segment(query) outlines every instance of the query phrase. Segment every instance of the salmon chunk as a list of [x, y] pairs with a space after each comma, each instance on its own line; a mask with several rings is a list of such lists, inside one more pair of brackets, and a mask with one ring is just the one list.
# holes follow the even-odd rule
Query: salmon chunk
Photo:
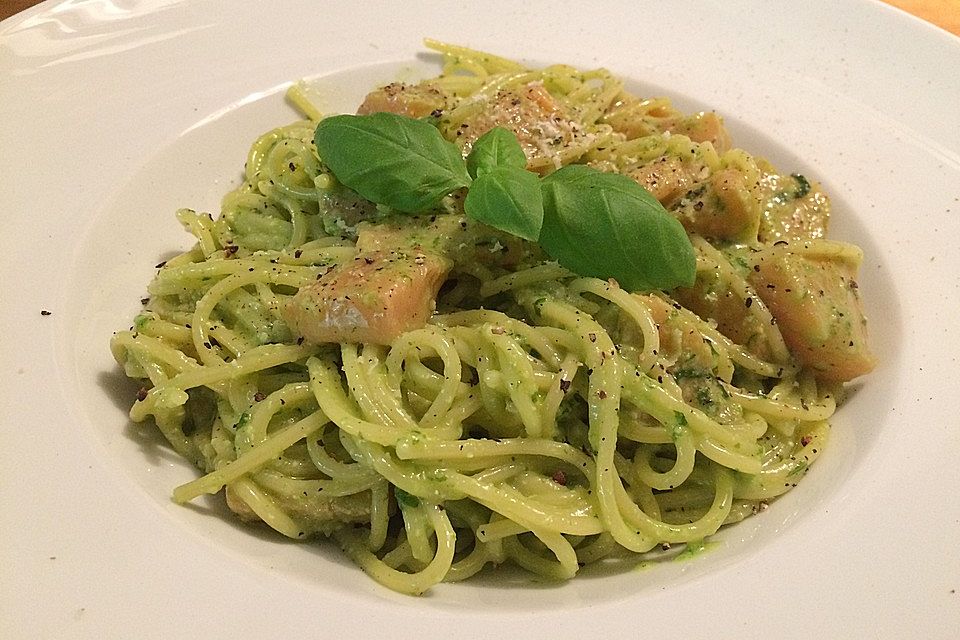
[[631, 171], [628, 175], [643, 187], [662, 203], [669, 203], [688, 189], [694, 181], [680, 159], [674, 156], [661, 156], [638, 168]]
[[485, 133], [498, 126], [512, 131], [516, 136], [528, 159], [527, 168], [533, 171], [543, 172], [559, 168], [560, 164], [575, 159], [581, 155], [577, 143], [582, 141], [588, 136], [582, 124], [571, 118], [554, 99], [541, 83], [531, 83], [519, 89], [500, 91], [479, 113], [467, 119], [451, 134], [467, 153], [475, 141]]
[[717, 152], [722, 154], [731, 148], [731, 140], [721, 117], [714, 112], [701, 112], [682, 119], [670, 128], [671, 133], [684, 134], [697, 143], [710, 142]]
[[671, 295], [682, 305], [702, 318], [715, 323], [718, 331], [760, 358], [769, 362], [775, 362], [776, 358], [768, 342], [763, 321], [746, 306], [744, 301], [731, 287], [718, 271], [699, 271], [695, 284], [689, 288], [681, 287], [674, 290]]
[[357, 110], [360, 115], [382, 112], [386, 112], [416, 118], [426, 117], [447, 107], [447, 97], [445, 93], [434, 85], [427, 83], [412, 85], [401, 83], [391, 83], [368, 94]]
[[375, 251], [359, 253], [352, 261], [332, 268], [312, 285], [299, 290], [286, 306], [284, 316], [291, 329], [311, 343], [339, 342], [357, 342], [387, 345], [403, 333], [423, 327], [435, 309], [437, 293], [452, 265], [447, 258], [421, 251]]
[[357, 248], [361, 251], [383, 251], [409, 249], [425, 251], [451, 259], [456, 264], [477, 263], [489, 266], [514, 266], [524, 259], [534, 255], [539, 256], [538, 248], [513, 235], [500, 231], [459, 214], [440, 214], [427, 216], [398, 216], [375, 224], [362, 222], [358, 228]]
[[718, 170], [706, 181], [697, 185], [683, 196], [671, 210], [688, 231], [711, 239], [747, 242], [756, 239], [761, 214], [759, 199], [750, 191], [742, 173], [732, 168]]
[[[671, 367], [679, 367], [687, 370], [710, 371], [715, 367], [714, 353], [698, 329], [679, 314], [677, 308], [658, 296], [634, 294], [648, 309], [658, 329], [660, 344], [660, 354], [669, 361], [673, 361]], [[620, 330], [631, 325], [633, 322], [622, 316]]]
[[753, 267], [749, 280], [776, 320], [787, 345], [800, 364], [811, 369], [819, 380], [830, 382], [845, 382], [871, 371], [875, 362], [867, 343], [866, 323], [855, 279], [858, 263], [838, 258], [812, 258], [790, 252], [787, 243], [752, 254]]
[[[742, 408], [731, 400], [716, 378], [717, 364], [716, 353], [695, 324], [685, 318], [678, 305], [674, 306], [658, 296], [633, 294], [635, 298], [648, 308], [657, 327], [659, 336], [659, 354], [668, 361], [666, 370], [674, 376], [686, 402], [693, 404], [713, 418], [724, 424], [742, 421]], [[618, 332], [620, 341], [627, 346], [643, 342], [632, 319], [628, 319], [624, 313], [619, 320]]]
[[760, 196], [763, 206], [762, 216], [759, 228], [759, 240], [768, 244], [781, 240], [786, 241], [820, 239], [826, 237], [829, 222], [830, 206], [829, 200], [817, 184], [811, 182], [801, 174], [779, 175], [767, 164], [761, 162]]

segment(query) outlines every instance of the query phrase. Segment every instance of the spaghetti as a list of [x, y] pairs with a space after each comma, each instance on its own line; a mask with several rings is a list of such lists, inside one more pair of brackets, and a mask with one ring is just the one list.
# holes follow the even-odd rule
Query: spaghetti
[[[549, 579], [568, 580], [585, 564], [642, 554], [675, 543], [695, 543], [754, 513], [796, 484], [823, 449], [843, 382], [871, 367], [853, 275], [861, 258], [858, 248], [823, 239], [830, 210], [825, 194], [801, 175], [780, 175], [767, 163], [731, 146], [721, 120], [712, 112], [683, 116], [666, 98], [636, 98], [607, 70], [583, 71], [560, 65], [536, 71], [489, 54], [428, 41], [444, 58], [443, 73], [418, 85], [394, 85], [371, 93], [361, 110], [427, 110], [443, 134], [467, 151], [485, 127], [504, 126], [516, 133], [532, 170], [545, 174], [572, 162], [634, 177], [683, 223], [697, 252], [697, 280], [692, 288], [631, 293], [614, 282], [578, 276], [546, 259], [537, 246], [466, 220], [455, 193], [437, 210], [402, 219], [356, 196], [328, 171], [311, 141], [320, 115], [297, 84], [288, 95], [308, 119], [262, 135], [248, 154], [245, 183], [224, 198], [220, 217], [184, 209], [176, 217], [197, 239], [193, 248], [164, 264], [148, 287], [149, 299], [130, 330], [116, 333], [110, 347], [128, 375], [144, 382], [129, 415], [137, 423], [151, 418], [173, 448], [205, 474], [172, 494], [177, 503], [224, 491], [227, 503], [243, 520], [263, 522], [290, 539], [332, 537], [374, 579], [396, 591], [420, 595], [437, 582], [467, 579], [487, 566], [510, 562]], [[304, 341], [285, 312], [298, 292], [358, 256], [368, 236], [381, 242], [441, 238], [451, 265], [429, 321], [384, 344]]]

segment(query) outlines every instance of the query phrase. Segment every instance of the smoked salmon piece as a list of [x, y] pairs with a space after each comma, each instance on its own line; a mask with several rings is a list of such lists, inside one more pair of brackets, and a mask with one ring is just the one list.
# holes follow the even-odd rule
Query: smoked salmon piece
[[435, 86], [428, 83], [424, 83], [413, 85], [402, 83], [391, 83], [368, 94], [357, 110], [357, 114], [362, 115], [382, 112], [386, 112], [416, 118], [423, 118], [446, 108], [448, 98], [445, 93]]
[[871, 371], [876, 362], [868, 346], [866, 324], [855, 278], [858, 265], [854, 261], [837, 258], [814, 258], [790, 252], [786, 242], [753, 254], [749, 280], [776, 320], [787, 346], [800, 364], [811, 369], [817, 379], [829, 382], [845, 382]]
[[548, 172], [559, 168], [562, 163], [566, 163], [579, 157], [585, 149], [582, 144], [588, 136], [583, 125], [571, 117], [556, 101], [541, 83], [536, 82], [517, 89], [501, 91], [489, 101], [482, 111], [464, 121], [451, 135], [466, 154], [483, 134], [496, 127], [506, 128], [515, 134], [528, 160], [527, 169], [541, 173]]
[[310, 286], [299, 290], [285, 308], [284, 317], [293, 332], [312, 343], [335, 342], [389, 344], [404, 332], [423, 327], [435, 310], [437, 293], [452, 265], [451, 261], [441, 256], [423, 251], [396, 251], [360, 252], [351, 262], [335, 266]]

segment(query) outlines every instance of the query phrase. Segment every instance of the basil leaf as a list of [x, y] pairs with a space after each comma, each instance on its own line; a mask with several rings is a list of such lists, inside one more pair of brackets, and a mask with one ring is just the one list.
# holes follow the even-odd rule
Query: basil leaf
[[538, 176], [524, 169], [511, 166], [499, 166], [485, 170], [473, 182], [467, 193], [464, 205], [465, 213], [470, 217], [497, 229], [531, 241], [536, 241], [540, 233], [543, 217], [542, 196]]
[[338, 115], [321, 120], [315, 132], [315, 143], [320, 158], [340, 182], [374, 203], [387, 205], [399, 211], [410, 213], [420, 212], [436, 206], [443, 197], [456, 189], [469, 185], [470, 181], [460, 150], [456, 145], [444, 139], [437, 129], [426, 122], [390, 113], [376, 113], [368, 115]]
[[581, 275], [616, 279], [621, 286], [630, 291], [674, 288], [678, 286], [691, 286], [695, 281], [696, 263], [694, 250], [681, 224], [667, 212], [653, 196], [628, 177], [618, 174], [604, 173], [583, 165], [570, 165], [553, 173], [542, 180], [544, 216], [539, 242], [546, 252], [563, 266]]
[[527, 159], [515, 135], [510, 131], [501, 127], [495, 127], [487, 132], [477, 139], [466, 159], [469, 175], [475, 178], [496, 167], [510, 166], [522, 169], [526, 167]]

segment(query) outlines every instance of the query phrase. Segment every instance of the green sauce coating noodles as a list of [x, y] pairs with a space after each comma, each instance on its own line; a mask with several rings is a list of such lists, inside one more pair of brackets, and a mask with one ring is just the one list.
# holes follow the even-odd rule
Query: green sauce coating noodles
[[[358, 225], [405, 224], [337, 184], [312, 145], [318, 113], [299, 84], [288, 95], [309, 119], [266, 133], [250, 149], [244, 184], [226, 196], [218, 218], [184, 209], [176, 217], [198, 240], [193, 248], [164, 264], [148, 287], [149, 299], [131, 330], [116, 333], [110, 346], [117, 360], [143, 387], [129, 415], [136, 422], [152, 419], [173, 448], [205, 474], [173, 492], [177, 503], [224, 491], [231, 510], [293, 539], [333, 538], [372, 578], [397, 591], [420, 595], [439, 582], [466, 579], [489, 566], [510, 562], [550, 580], [569, 580], [583, 565], [613, 558], [642, 560], [669, 543], [700, 544], [722, 526], [749, 516], [795, 485], [822, 450], [843, 385], [802, 358], [784, 325], [782, 301], [766, 304], [756, 258], [790, 243], [792, 259], [857, 263], [857, 248], [823, 240], [829, 208], [825, 195], [805, 178], [778, 175], [767, 163], [731, 146], [720, 119], [709, 114], [682, 115], [666, 99], [632, 97], [607, 70], [581, 71], [560, 64], [539, 71], [470, 49], [427, 42], [444, 56], [444, 73], [422, 84], [444, 102], [437, 125], [451, 141], [511, 101], [538, 100], [566, 119], [531, 123], [524, 135], [554, 129], [554, 140], [521, 138], [531, 169], [545, 174], [573, 162], [631, 176], [651, 191], [686, 226], [698, 254], [696, 286], [672, 292], [629, 292], [614, 282], [578, 277], [550, 261], [531, 242], [505, 246], [483, 230], [460, 238], [450, 270], [429, 321], [385, 345], [305, 342], [287, 322], [284, 310], [296, 293], [357, 256]], [[453, 196], [428, 221], [463, 213]]]

